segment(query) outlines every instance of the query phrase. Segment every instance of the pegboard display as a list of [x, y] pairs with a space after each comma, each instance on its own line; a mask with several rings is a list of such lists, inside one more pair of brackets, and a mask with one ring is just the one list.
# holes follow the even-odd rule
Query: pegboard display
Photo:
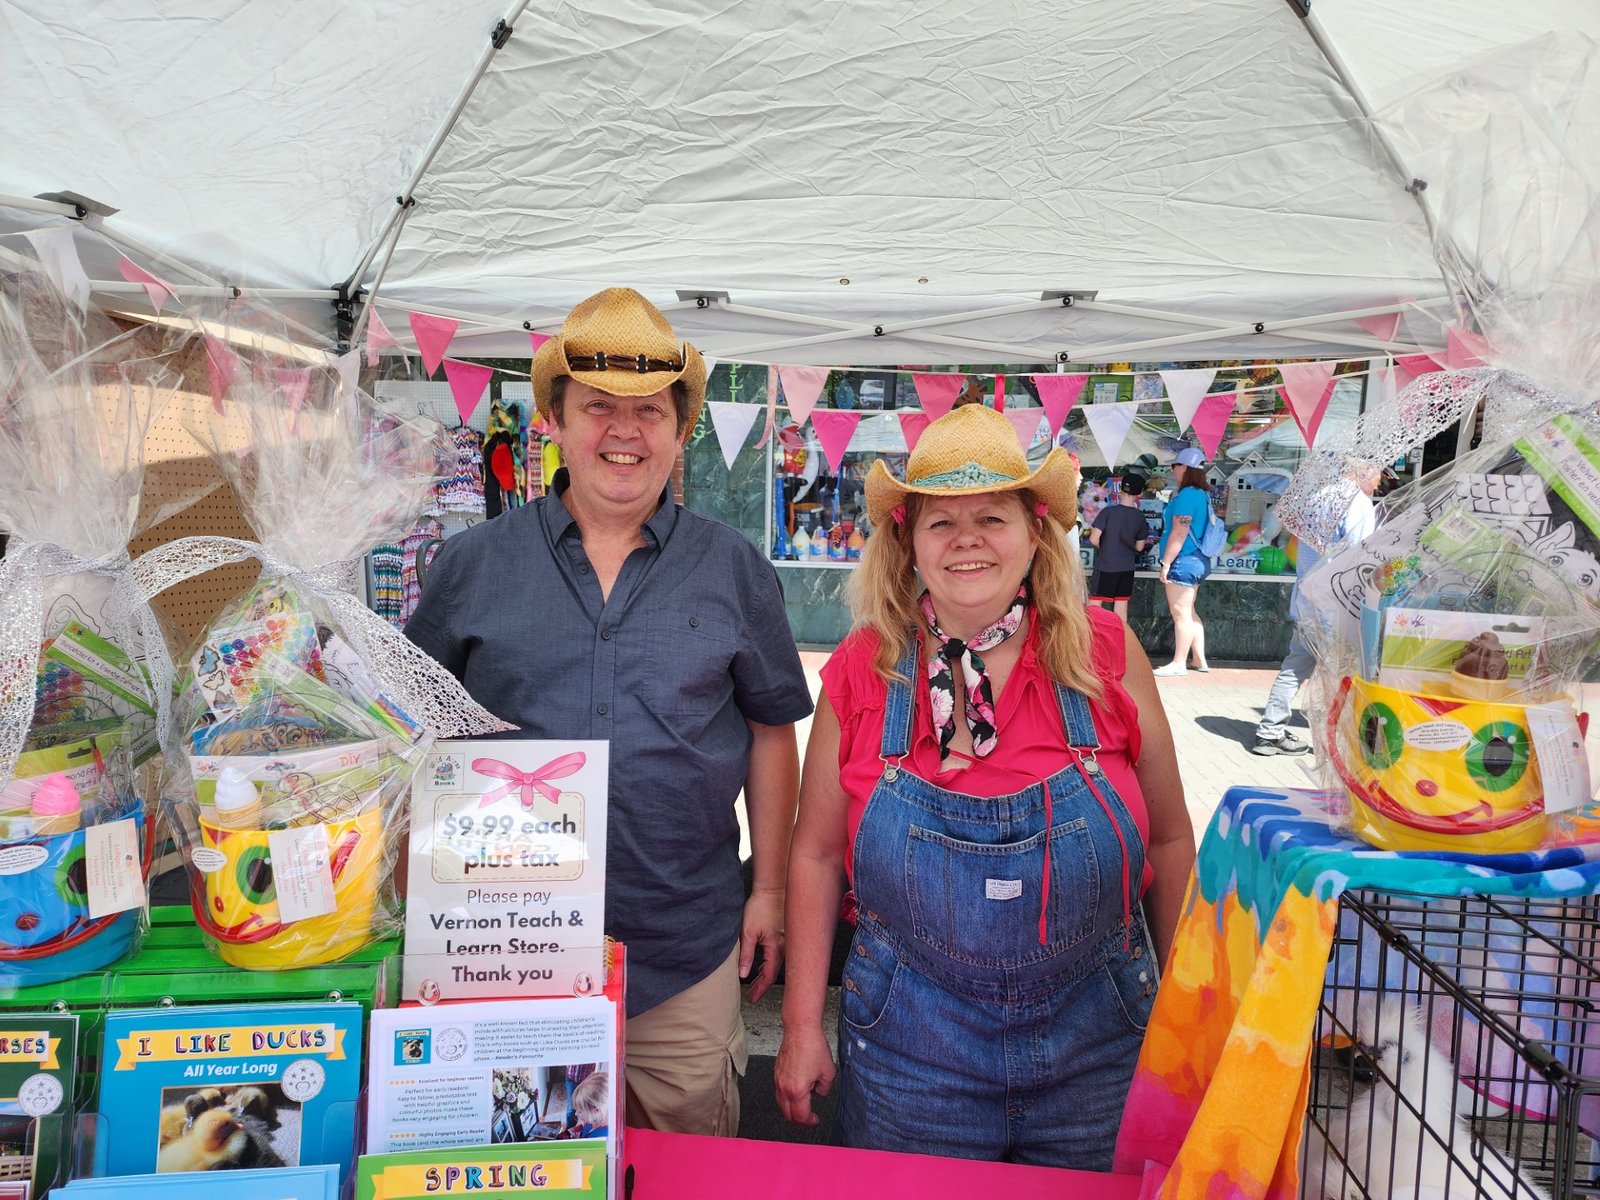
[[[147, 437], [143, 507], [146, 514], [192, 498], [194, 502], [135, 538], [128, 549], [134, 557], [177, 538], [192, 536], [229, 536], [252, 540], [256, 537], [241, 513], [234, 493], [211, 459], [185, 427], [202, 419], [199, 406], [212, 404], [208, 394], [178, 392], [158, 415]], [[199, 638], [223, 604], [252, 584], [260, 570], [257, 564], [249, 562], [220, 568], [171, 587], [156, 600], [156, 606], [185, 645]]]

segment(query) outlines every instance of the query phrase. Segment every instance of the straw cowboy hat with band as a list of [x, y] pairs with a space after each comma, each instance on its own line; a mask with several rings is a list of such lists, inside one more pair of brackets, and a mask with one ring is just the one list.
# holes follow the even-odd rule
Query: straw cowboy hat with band
[[543, 419], [551, 420], [551, 385], [558, 376], [565, 376], [611, 395], [636, 397], [654, 394], [681, 380], [686, 392], [685, 430], [694, 428], [703, 405], [706, 379], [705, 360], [691, 344], [680, 342], [662, 313], [635, 289], [611, 287], [581, 302], [567, 315], [560, 333], [543, 343], [533, 355], [531, 376], [536, 406]]
[[1031, 489], [1039, 503], [1066, 527], [1076, 522], [1079, 469], [1073, 456], [1059, 447], [1052, 448], [1041, 467], [1031, 473], [1014, 429], [1005, 416], [978, 404], [957, 408], [928, 426], [908, 459], [905, 483], [895, 478], [880, 459], [873, 464], [865, 488], [869, 518], [875, 529], [885, 527], [908, 494], [950, 497]]

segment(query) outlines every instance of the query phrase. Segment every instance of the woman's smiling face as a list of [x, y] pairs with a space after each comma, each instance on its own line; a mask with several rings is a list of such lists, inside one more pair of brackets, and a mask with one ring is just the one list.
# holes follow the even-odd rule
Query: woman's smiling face
[[972, 636], [1000, 617], [1013, 601], [1032, 561], [1036, 523], [1015, 492], [922, 498], [913, 524], [913, 560], [928, 590], [942, 627], [950, 636]]

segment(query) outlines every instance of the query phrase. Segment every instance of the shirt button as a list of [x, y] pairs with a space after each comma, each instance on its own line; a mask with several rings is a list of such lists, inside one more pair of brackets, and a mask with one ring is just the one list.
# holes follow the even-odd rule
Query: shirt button
[[604, 702], [598, 705], [596, 710], [597, 714], [603, 716], [608, 714], [608, 707]]
[[581, 574], [588, 574], [590, 569], [587, 564], [580, 564], [578, 569]]
[[699, 622], [697, 617], [690, 617], [689, 623], [692, 628], [698, 628]]
[[601, 634], [602, 640], [610, 640], [613, 632], [610, 628], [602, 630]]

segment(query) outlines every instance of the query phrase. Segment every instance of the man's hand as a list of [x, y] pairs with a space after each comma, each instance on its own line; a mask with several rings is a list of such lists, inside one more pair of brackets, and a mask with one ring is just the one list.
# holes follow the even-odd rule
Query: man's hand
[[762, 948], [761, 970], [747, 991], [747, 1000], [753, 1004], [764, 995], [774, 982], [783, 958], [783, 944], [784, 890], [758, 889], [753, 891], [744, 908], [740, 944], [739, 973], [742, 980], [750, 975], [755, 961], [757, 946]]

